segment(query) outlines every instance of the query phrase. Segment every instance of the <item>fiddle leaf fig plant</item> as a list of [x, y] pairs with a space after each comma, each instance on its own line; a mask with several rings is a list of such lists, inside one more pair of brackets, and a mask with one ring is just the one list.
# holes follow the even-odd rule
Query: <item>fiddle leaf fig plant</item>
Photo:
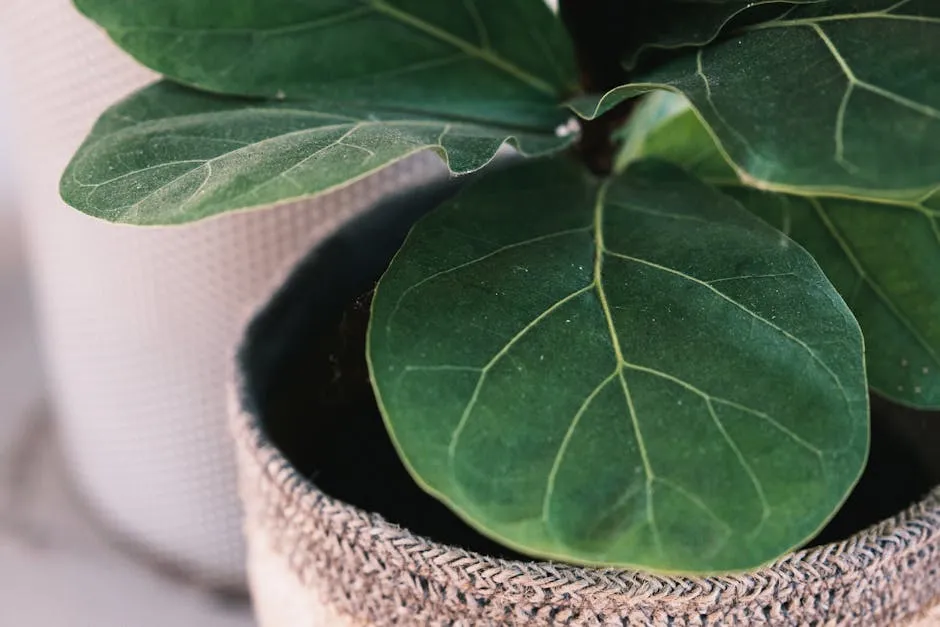
[[98, 218], [140, 225], [180, 224], [228, 212], [299, 200], [341, 187], [421, 150], [434, 150], [456, 175], [483, 169], [508, 142], [524, 159], [488, 169], [415, 225], [375, 288], [366, 351], [375, 398], [393, 445], [416, 482], [481, 533], [526, 555], [574, 563], [700, 574], [756, 568], [811, 540], [838, 510], [862, 473], [869, 449], [869, 391], [914, 408], [940, 409], [940, 64], [940, 6], [932, 0], [563, 0], [555, 13], [541, 0], [232, 0], [198, 4], [187, 0], [76, 0], [76, 5], [132, 56], [164, 77], [105, 112], [62, 176], [61, 192], [67, 203]]

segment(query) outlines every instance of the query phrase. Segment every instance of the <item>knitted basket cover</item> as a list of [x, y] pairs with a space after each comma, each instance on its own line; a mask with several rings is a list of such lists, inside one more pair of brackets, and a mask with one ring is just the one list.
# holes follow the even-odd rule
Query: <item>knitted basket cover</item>
[[[296, 627], [317, 625], [649, 625], [666, 627], [749, 625], [847, 625], [895, 627], [919, 620], [921, 625], [939, 624], [928, 614], [940, 597], [940, 488], [904, 512], [842, 542], [792, 553], [764, 568], [743, 575], [703, 578], [667, 577], [617, 570], [498, 559], [436, 543], [326, 494], [298, 473], [265, 433], [262, 397], [273, 371], [312, 334], [325, 309], [339, 306], [360, 288], [347, 286], [347, 278], [376, 277], [401, 231], [358, 225], [325, 242], [297, 267], [251, 321], [239, 357], [240, 371], [230, 387], [231, 425], [237, 441], [241, 497], [246, 507], [250, 581], [262, 627]], [[377, 253], [366, 256], [364, 240], [372, 242]], [[330, 259], [343, 258], [342, 271]]]

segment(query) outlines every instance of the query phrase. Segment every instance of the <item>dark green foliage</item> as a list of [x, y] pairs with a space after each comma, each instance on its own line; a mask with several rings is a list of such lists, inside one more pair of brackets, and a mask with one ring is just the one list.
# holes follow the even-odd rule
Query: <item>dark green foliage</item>
[[940, 4], [931, 0], [562, 0], [559, 18], [540, 0], [150, 0], [75, 0], [78, 7], [135, 58], [165, 78], [106, 111], [62, 177], [61, 194], [75, 208], [104, 219], [142, 225], [183, 223], [230, 211], [274, 205], [334, 190], [421, 150], [433, 149], [457, 175], [485, 167], [505, 142], [533, 161], [482, 175], [459, 195], [419, 221], [384, 275], [375, 293], [367, 353], [373, 387], [398, 452], [418, 483], [481, 532], [522, 553], [566, 561], [689, 573], [722, 572], [758, 566], [805, 542], [837, 511], [865, 465], [868, 448], [868, 389], [915, 408], [940, 408]]

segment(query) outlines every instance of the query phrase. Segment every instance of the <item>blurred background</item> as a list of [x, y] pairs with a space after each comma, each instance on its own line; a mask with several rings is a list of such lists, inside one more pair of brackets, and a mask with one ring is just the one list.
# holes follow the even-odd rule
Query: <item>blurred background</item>
[[[182, 235], [129, 236], [75, 214], [59, 202], [55, 183], [69, 157], [104, 107], [151, 79], [73, 10], [69, 0], [4, 0], [0, 5], [0, 625], [31, 627], [153, 626], [248, 627], [254, 623], [244, 589], [240, 522], [225, 424], [224, 373], [206, 368], [206, 358], [221, 363], [235, 328], [233, 312], [221, 322], [209, 302], [224, 308], [247, 294], [219, 297], [209, 284], [202, 300], [186, 298], [186, 255], [177, 267], [158, 269], [155, 262], [184, 237], [201, 239], [206, 256], [226, 260], [214, 250], [213, 237], [242, 231], [229, 225]], [[216, 284], [224, 283], [225, 272], [215, 271]], [[166, 296], [175, 290], [181, 293], [176, 302]]]
[[183, 575], [137, 553], [99, 523], [69, 480], [69, 465], [64, 461], [55, 436], [56, 426], [47, 387], [30, 284], [30, 253], [24, 241], [22, 212], [29, 210], [28, 189], [12, 171], [16, 155], [10, 130], [17, 123], [11, 112], [9, 92], [13, 87], [6, 66], [0, 76], [0, 625], [31, 627], [83, 627], [193, 625], [210, 627], [249, 626], [252, 622], [247, 600], [194, 584]]

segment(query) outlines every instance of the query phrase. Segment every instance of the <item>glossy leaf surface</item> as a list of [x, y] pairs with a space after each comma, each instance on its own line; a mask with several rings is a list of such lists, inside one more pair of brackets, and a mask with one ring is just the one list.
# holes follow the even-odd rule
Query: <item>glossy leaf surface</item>
[[675, 49], [702, 46], [714, 40], [723, 29], [738, 18], [757, 23], [777, 18], [783, 15], [795, 5], [819, 0], [653, 0], [647, 4], [635, 2], [638, 14], [635, 19], [643, 25], [636, 29], [638, 36], [624, 52], [623, 62], [627, 68], [634, 68], [642, 53], [654, 49]]
[[662, 116], [667, 107], [653, 103], [652, 108], [641, 109], [634, 128], [643, 138], [633, 153], [664, 157], [683, 166], [738, 199], [745, 206], [805, 247], [815, 258], [858, 318], [866, 340], [866, 358], [870, 385], [882, 395], [902, 404], [925, 408], [940, 408], [940, 271], [940, 193], [911, 202], [826, 196], [804, 196], [760, 191], [741, 184], [717, 150], [711, 137], [691, 111]]
[[114, 41], [143, 64], [176, 81], [210, 91], [241, 95], [367, 103], [432, 113], [525, 124], [554, 116], [559, 99], [576, 85], [572, 53], [564, 29], [542, 0], [227, 0], [223, 2], [180, 0], [75, 0], [81, 11], [104, 27]]
[[666, 163], [638, 162], [613, 181], [599, 182], [567, 159], [538, 160], [486, 176], [417, 224], [377, 287], [369, 333], [370, 368], [380, 406], [398, 450], [418, 482], [482, 532], [529, 554], [573, 562], [636, 567], [656, 571], [713, 572], [755, 567], [808, 540], [835, 511], [861, 472], [867, 453], [867, 398], [860, 332], [853, 317], [806, 251], [722, 194]]
[[163, 82], [148, 87], [106, 112], [69, 166], [61, 182], [62, 197], [72, 206], [98, 218], [141, 225], [174, 224], [196, 220], [228, 211], [259, 207], [307, 197], [341, 187], [422, 149], [434, 149], [446, 159], [451, 170], [460, 174], [485, 166], [504, 142], [510, 141], [526, 154], [540, 154], [563, 149], [572, 139], [556, 136], [553, 125], [526, 127], [497, 126], [451, 118], [342, 105], [333, 102], [250, 100], [219, 97]]
[[601, 97], [582, 97], [571, 105], [588, 118], [626, 98], [654, 89], [667, 89], [684, 93], [718, 139], [723, 151], [753, 186], [782, 191], [805, 190], [854, 194], [915, 200], [937, 189], [940, 178], [940, 33], [940, 4], [932, 0], [832, 0], [795, 7], [780, 19], [740, 29], [733, 36], [675, 60]]

